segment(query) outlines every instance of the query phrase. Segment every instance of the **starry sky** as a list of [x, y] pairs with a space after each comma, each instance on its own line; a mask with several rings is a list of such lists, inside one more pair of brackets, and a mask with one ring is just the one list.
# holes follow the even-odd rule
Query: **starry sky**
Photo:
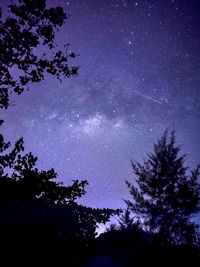
[[119, 208], [124, 206], [123, 200], [128, 198], [129, 194], [125, 184], [125, 178], [133, 182], [133, 176], [130, 164], [130, 159], [142, 160], [152, 149], [152, 145], [162, 134], [166, 128], [175, 129], [177, 134], [177, 139], [182, 148], [182, 152], [187, 154], [187, 164], [193, 168], [200, 160], [200, 104], [200, 0], [68, 0], [50, 0], [47, 5], [62, 6], [70, 17], [57, 35], [56, 39], [59, 46], [70, 42], [70, 49], [80, 55], [70, 64], [80, 66], [79, 75], [69, 79], [65, 79], [61, 83], [54, 78], [47, 75], [44, 82], [37, 84], [31, 85], [29, 91], [20, 96], [12, 96], [12, 105], [8, 110], [0, 111], [5, 122], [2, 128], [7, 140], [15, 141], [23, 135], [26, 151], [30, 151], [38, 157], [38, 168], [47, 169], [54, 167], [59, 175], [59, 179], [68, 185], [72, 179], [87, 179], [89, 183], [86, 195], [81, 202], [91, 207], [102, 207]]

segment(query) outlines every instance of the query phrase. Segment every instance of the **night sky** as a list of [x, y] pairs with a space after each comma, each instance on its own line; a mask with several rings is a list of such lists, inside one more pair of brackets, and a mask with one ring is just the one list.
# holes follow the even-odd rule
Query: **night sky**
[[70, 17], [57, 35], [57, 43], [61, 46], [69, 42], [71, 50], [80, 55], [74, 60], [70, 60], [71, 65], [80, 65], [79, 76], [67, 79], [61, 83], [54, 78], [47, 75], [45, 81], [41, 83], [30, 85], [30, 90], [20, 96], [12, 96], [12, 106], [0, 113], [5, 120], [2, 129], [6, 139], [14, 142], [22, 136], [24, 137], [26, 151], [38, 156], [38, 167], [45, 170], [53, 167], [59, 175], [59, 179], [68, 184], [73, 179], [87, 179], [89, 183], [87, 193], [81, 202], [93, 207], [104, 207], [119, 208], [124, 206], [123, 199], [130, 197], [125, 183], [125, 179], [133, 181], [130, 159], [142, 160], [152, 150], [152, 146], [167, 128], [176, 130], [178, 143], [182, 146], [182, 152], [187, 153], [187, 164], [193, 168], [200, 160], [200, 87], [200, 0], [137, 0], [68, 0], [52, 0], [47, 4], [63, 6]]

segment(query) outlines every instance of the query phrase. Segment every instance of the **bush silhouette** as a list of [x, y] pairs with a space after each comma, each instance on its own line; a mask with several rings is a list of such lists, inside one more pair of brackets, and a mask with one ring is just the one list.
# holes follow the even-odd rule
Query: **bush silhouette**
[[53, 263], [60, 266], [79, 266], [79, 260], [82, 265], [88, 245], [95, 238], [96, 234], [97, 223], [106, 223], [112, 215], [119, 212], [109, 209], [96, 209], [79, 205], [76, 200], [86, 193], [85, 188], [87, 181], [82, 181], [74, 180], [71, 186], [65, 186], [60, 182], [56, 182], [57, 175], [53, 169], [46, 171], [39, 171], [35, 166], [37, 159], [31, 153], [23, 154], [24, 146], [23, 139], [19, 139], [15, 144], [14, 148], [11, 150], [11, 144], [5, 142], [3, 136], [0, 135], [0, 203], [0, 234], [1, 238], [0, 249], [1, 256], [7, 261], [7, 267], [15, 262], [21, 265], [28, 265], [30, 262], [36, 264], [41, 263], [46, 266]]

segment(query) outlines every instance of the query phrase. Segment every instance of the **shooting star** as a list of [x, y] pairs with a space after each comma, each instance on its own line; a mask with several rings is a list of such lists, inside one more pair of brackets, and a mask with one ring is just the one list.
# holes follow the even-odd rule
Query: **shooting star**
[[159, 104], [163, 104], [164, 103], [151, 97], [144, 94], [140, 93], [136, 91], [133, 91], [134, 93], [140, 96], [152, 101]]

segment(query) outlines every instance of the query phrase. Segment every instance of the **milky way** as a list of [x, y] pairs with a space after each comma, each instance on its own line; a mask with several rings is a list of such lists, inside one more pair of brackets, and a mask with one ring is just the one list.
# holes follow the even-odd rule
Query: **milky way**
[[23, 135], [27, 152], [31, 151], [38, 156], [38, 166], [43, 169], [54, 167], [62, 181], [68, 183], [73, 179], [86, 179], [90, 182], [87, 193], [83, 200], [85, 204], [96, 207], [123, 207], [123, 199], [129, 196], [124, 180], [132, 180], [133, 176], [130, 164], [130, 159], [142, 160], [151, 150], [153, 144], [166, 128], [176, 130], [178, 142], [182, 147], [182, 151], [188, 154], [187, 163], [191, 166], [195, 166], [200, 160], [200, 107], [199, 103], [200, 99], [200, 5], [199, 1], [169, 0], [151, 1], [87, 0], [55, 1], [51, 0], [47, 4], [63, 6], [70, 17], [57, 35], [57, 43], [61, 46], [65, 43], [70, 43], [70, 49], [80, 55], [72, 63], [80, 66], [79, 76], [61, 81], [62, 83], [47, 75], [44, 82], [31, 86], [29, 91], [20, 96], [12, 97], [14, 105], [5, 111], [1, 111], [1, 115], [5, 120], [3, 130], [8, 140], [14, 141]]

